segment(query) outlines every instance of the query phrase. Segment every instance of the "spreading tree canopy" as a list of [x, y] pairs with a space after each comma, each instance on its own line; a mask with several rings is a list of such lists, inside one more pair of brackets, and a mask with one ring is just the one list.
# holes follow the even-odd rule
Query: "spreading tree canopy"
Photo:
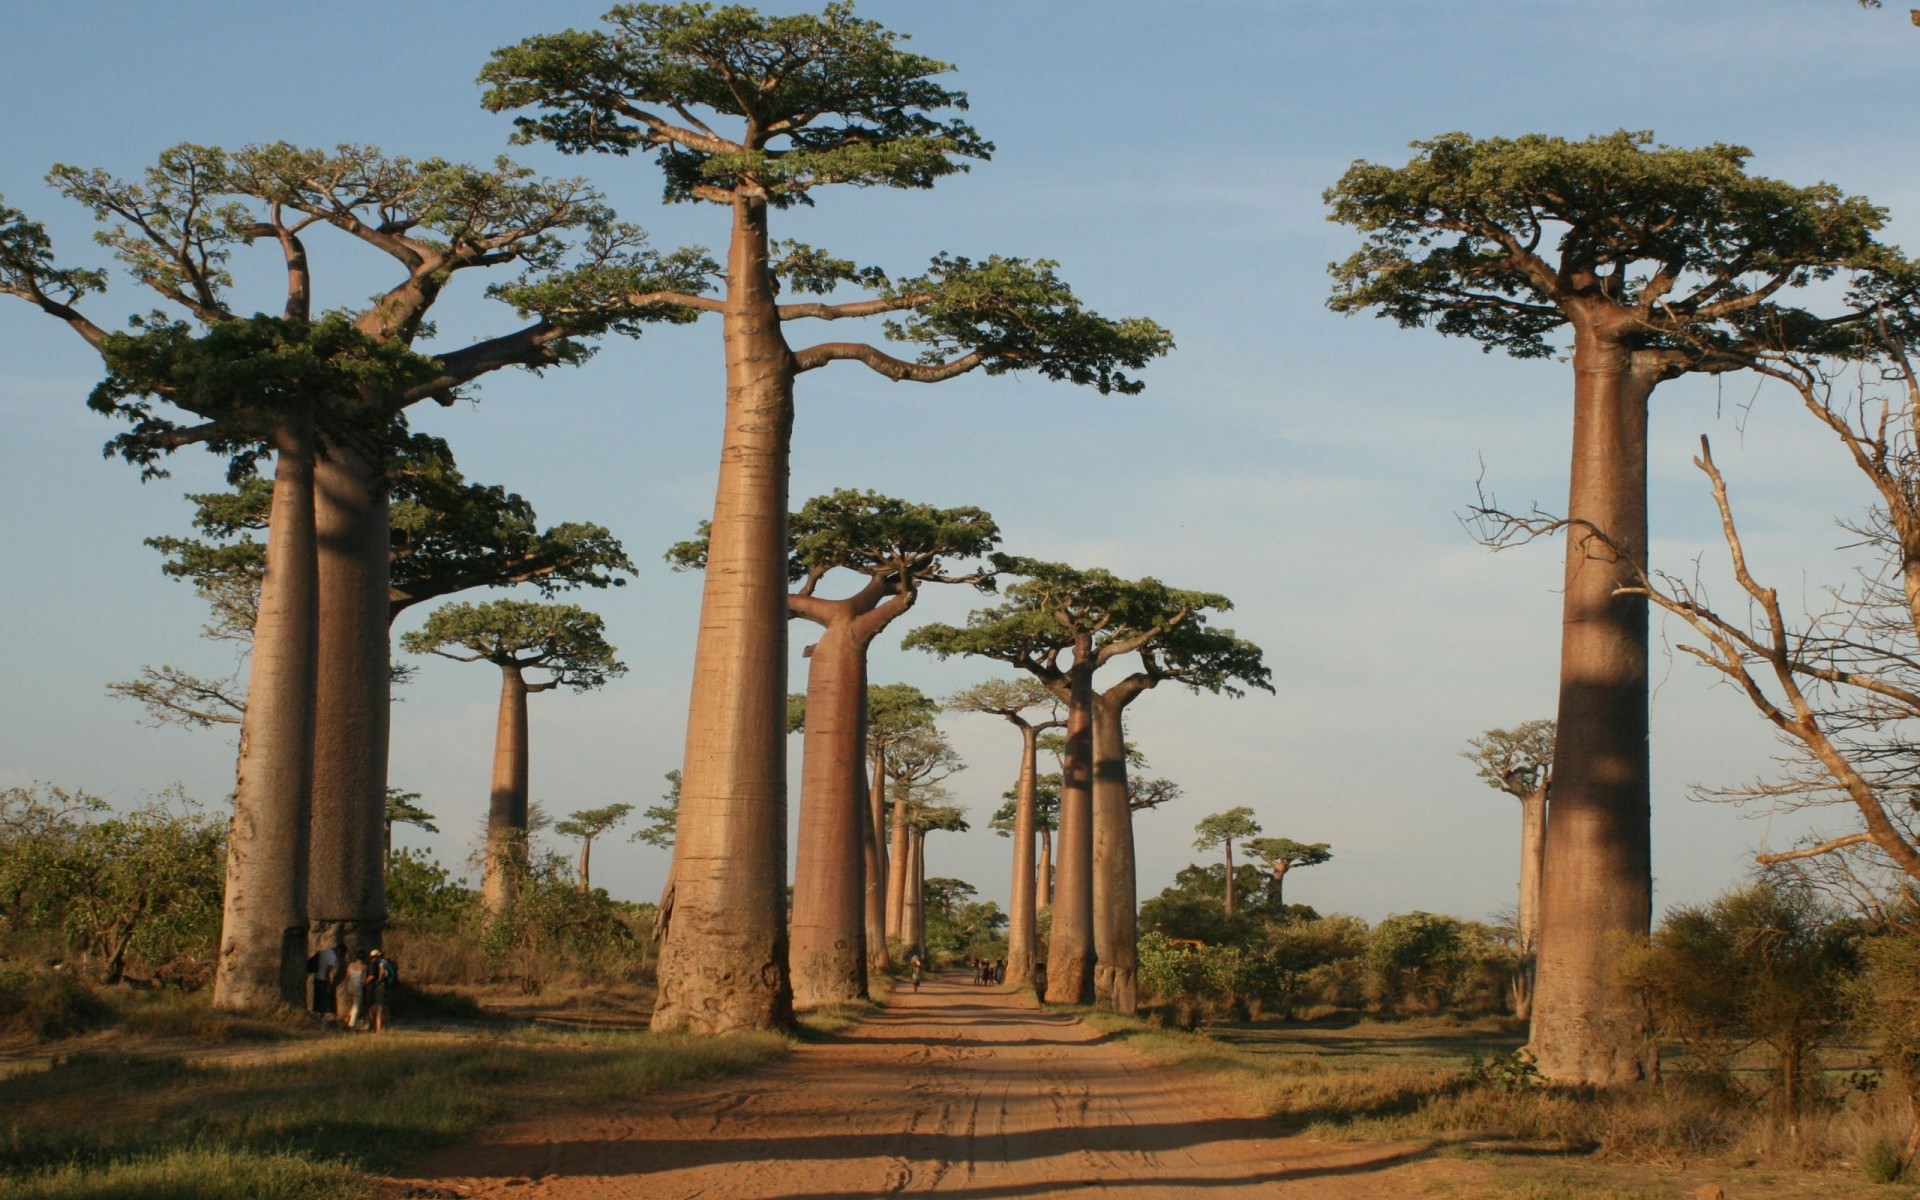
[[[566, 152], [649, 153], [661, 171], [666, 199], [724, 204], [731, 212], [721, 297], [635, 297], [722, 314], [727, 362], [727, 408], [688, 723], [684, 802], [676, 846], [676, 910], [661, 957], [655, 1028], [717, 1030], [786, 1024], [792, 1010], [784, 924], [785, 810], [781, 708], [784, 699], [788, 478], [795, 379], [836, 362], [859, 362], [889, 379], [935, 383], [978, 369], [990, 374], [1024, 370], [1108, 392], [1139, 390], [1133, 373], [1171, 346], [1167, 333], [1148, 319], [1107, 319], [1088, 310], [1045, 259], [937, 253], [925, 271], [899, 278], [815, 247], [772, 239], [772, 212], [812, 202], [827, 185], [921, 189], [986, 157], [992, 148], [961, 116], [967, 98], [935, 81], [948, 64], [903, 50], [900, 36], [836, 3], [815, 14], [772, 16], [739, 6], [624, 4], [608, 12], [606, 29], [537, 36], [496, 52], [480, 73], [489, 109], [515, 111], [519, 139], [547, 141]], [[795, 350], [783, 330], [793, 322], [887, 316], [886, 337], [912, 348], [901, 355], [866, 340], [829, 340]]]
[[[1647, 568], [1647, 406], [1656, 384], [1684, 373], [1735, 370], [1774, 350], [1846, 347], [1858, 310], [1815, 311], [1812, 284], [1883, 265], [1893, 255], [1874, 240], [1885, 212], [1826, 183], [1803, 187], [1747, 174], [1748, 149], [1721, 143], [1691, 150], [1655, 144], [1649, 133], [1624, 131], [1577, 140], [1540, 135], [1483, 139], [1456, 132], [1418, 143], [1404, 167], [1356, 162], [1325, 196], [1333, 218], [1363, 233], [1362, 248], [1332, 269], [1336, 312], [1373, 310], [1405, 327], [1428, 326], [1525, 359], [1550, 356], [1559, 330], [1571, 334], [1575, 405], [1569, 502], [1560, 526], [1568, 530], [1554, 809], [1548, 828], [1540, 958], [1531, 1048], [1545, 1076], [1562, 1082], [1608, 1084], [1650, 1079], [1655, 1069], [1644, 1011], [1607, 982], [1613, 941], [1646, 937], [1651, 920], [1646, 601], [1630, 592]], [[1492, 514], [1494, 540], [1538, 527]]]

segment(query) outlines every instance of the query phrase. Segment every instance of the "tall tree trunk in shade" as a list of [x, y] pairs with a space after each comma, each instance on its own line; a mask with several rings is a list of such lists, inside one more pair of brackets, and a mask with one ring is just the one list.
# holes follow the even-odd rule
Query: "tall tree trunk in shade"
[[1035, 875], [1036, 917], [1038, 912], [1050, 909], [1052, 902], [1053, 865], [1052, 860], [1052, 831], [1043, 825], [1039, 830], [1039, 855]]
[[1611, 1085], [1647, 1081], [1657, 1075], [1657, 1053], [1645, 1007], [1609, 984], [1622, 939], [1645, 938], [1651, 922], [1647, 610], [1644, 598], [1616, 594], [1621, 587], [1634, 586], [1647, 563], [1646, 444], [1648, 398], [1660, 376], [1593, 320], [1574, 320], [1575, 413], [1566, 554], [1561, 672], [1551, 820], [1548, 824], [1530, 1048], [1546, 1079]]
[[890, 867], [887, 883], [886, 933], [889, 938], [899, 938], [904, 944], [912, 940], [902, 921], [909, 884], [911, 835], [908, 786], [903, 782], [896, 782], [892, 811]]
[[1019, 727], [1022, 739], [1022, 760], [1016, 790], [1012, 872], [1009, 908], [1008, 950], [1006, 962], [1007, 981], [1022, 984], [1032, 981], [1036, 949], [1035, 791], [1038, 729], [1023, 722]]
[[1074, 663], [1066, 673], [1068, 707], [1059, 818], [1058, 861], [1052, 908], [1046, 1002], [1062, 1004], [1086, 1004], [1092, 1000], [1094, 979], [1093, 905], [1092, 676], [1095, 666], [1091, 634], [1085, 632], [1074, 639]]
[[927, 956], [924, 940], [924, 832], [916, 829], [909, 832], [904, 880], [900, 936], [912, 952]]
[[809, 657], [807, 703], [790, 948], [794, 1005], [811, 1009], [865, 998], [868, 956], [865, 941], [866, 862], [864, 829], [871, 822], [862, 794], [866, 703], [866, 646], [855, 619], [829, 622]]
[[884, 750], [874, 752], [871, 780], [863, 789], [862, 800], [867, 809], [867, 818], [863, 832], [864, 875], [863, 912], [869, 974], [890, 972], [892, 966], [887, 939], [887, 895], [889, 868], [886, 840]]
[[318, 553], [320, 650], [316, 702], [314, 782], [309, 835], [308, 919], [314, 945], [332, 945], [342, 940], [351, 955], [379, 946], [386, 915], [383, 854], [391, 675], [388, 498], [386, 482], [355, 448], [331, 444], [315, 466], [315, 500]]
[[1137, 1007], [1137, 890], [1135, 855], [1122, 716], [1126, 704], [1140, 692], [1120, 686], [1093, 697], [1093, 777], [1092, 790], [1094, 858], [1093, 927], [1096, 959], [1095, 976], [1096, 1002], [1122, 1013], [1132, 1013]]
[[518, 895], [529, 866], [529, 827], [530, 758], [527, 703], [528, 687], [520, 667], [502, 666], [502, 684], [493, 762], [482, 893], [484, 907], [495, 918], [504, 913]]
[[775, 287], [769, 268], [766, 200], [743, 191], [734, 198], [723, 317], [727, 387], [725, 422], [695, 655], [675, 850], [675, 901], [659, 960], [654, 1030], [709, 1032], [788, 1027], [793, 1023], [785, 913], [786, 857], [785, 723], [786, 719], [788, 459], [793, 419], [794, 359], [780, 328]]
[[265, 566], [254, 633], [246, 709], [242, 729], [226, 870], [220, 949], [214, 980], [213, 1005], [229, 1011], [304, 1004], [306, 945], [306, 844], [311, 796], [318, 611], [313, 494], [316, 447], [311, 419], [288, 419], [275, 434], [276, 463]]
[[1228, 837], [1223, 841], [1225, 860], [1225, 875], [1224, 914], [1229, 920], [1234, 916], [1236, 903], [1234, 880], [1234, 870], [1232, 852], [1232, 838]]
[[1544, 876], [1546, 831], [1548, 818], [1548, 784], [1544, 781], [1522, 800], [1522, 833], [1519, 896], [1516, 918], [1520, 963], [1520, 979], [1514, 991], [1515, 1016], [1526, 1021], [1531, 1015], [1539, 936], [1541, 891]]

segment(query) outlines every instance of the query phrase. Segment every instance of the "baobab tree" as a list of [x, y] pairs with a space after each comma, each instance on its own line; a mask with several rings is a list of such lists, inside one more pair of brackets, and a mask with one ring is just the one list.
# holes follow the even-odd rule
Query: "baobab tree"
[[[993, 714], [1011, 723], [1021, 734], [1021, 759], [1006, 831], [1013, 839], [1006, 978], [1015, 983], [1031, 982], [1036, 948], [1036, 837], [1039, 825], [1036, 805], [1038, 740], [1043, 731], [1064, 727], [1057, 698], [1038, 679], [992, 680], [951, 696], [945, 703], [950, 710]], [[1030, 719], [1027, 713], [1040, 709], [1043, 719]], [[1001, 817], [997, 813], [992, 824], [997, 829], [1001, 827]]]
[[[1404, 168], [1356, 162], [1326, 195], [1333, 217], [1367, 235], [1361, 250], [1333, 267], [1335, 311], [1374, 310], [1406, 327], [1428, 326], [1525, 359], [1557, 354], [1548, 335], [1568, 329], [1575, 386], [1553, 820], [1550, 824], [1531, 1050], [1547, 1079], [1601, 1085], [1649, 1080], [1656, 1066], [1644, 1008], [1610, 982], [1614, 942], [1648, 935], [1651, 903], [1647, 605], [1633, 590], [1647, 565], [1647, 403], [1657, 383], [1691, 372], [1721, 372], [1751, 365], [1757, 352], [1785, 335], [1810, 348], [1844, 340], [1842, 324], [1785, 303], [1795, 288], [1878, 262], [1884, 211], [1828, 185], [1798, 187], [1746, 174], [1747, 149], [1719, 144], [1694, 150], [1653, 145], [1650, 134], [1622, 132], [1575, 141], [1538, 135], [1479, 139], [1458, 132], [1414, 144], [1417, 154]], [[1514, 531], [1496, 520], [1492, 540]]]
[[[1035, 831], [1039, 841], [1034, 876], [1035, 914], [1050, 909], [1053, 874], [1052, 836], [1057, 827], [1062, 774], [1057, 771], [1036, 777], [1034, 789]], [[1003, 793], [1003, 804], [990, 821], [990, 827], [1003, 837], [1012, 837], [1017, 817], [1017, 791]], [[1046, 748], [1047, 736], [1041, 738], [1042, 748]]]
[[595, 689], [626, 671], [604, 638], [602, 618], [576, 606], [537, 604], [504, 600], [480, 604], [449, 604], [431, 614], [422, 629], [403, 635], [401, 645], [410, 652], [435, 654], [462, 662], [488, 661], [501, 669], [502, 681], [492, 775], [482, 891], [483, 905], [496, 919], [509, 908], [525, 877], [529, 861], [529, 759], [527, 696], [564, 686], [580, 692]]
[[1283, 888], [1286, 875], [1295, 868], [1324, 864], [1332, 859], [1329, 843], [1302, 843], [1287, 838], [1253, 837], [1242, 843], [1248, 853], [1262, 860], [1271, 876], [1272, 907], [1284, 912]]
[[[135, 427], [108, 444], [153, 473], [158, 456], [178, 446], [202, 443], [233, 458], [238, 470], [250, 469], [256, 456], [274, 459], [273, 518], [281, 535], [268, 541], [252, 636], [253, 649], [229, 837], [220, 948], [213, 990], [214, 1006], [233, 1010], [303, 1003], [307, 935], [308, 825], [313, 793], [319, 609], [314, 506], [315, 466], [333, 394], [357, 380], [379, 377], [391, 385], [426, 374], [433, 365], [402, 348], [378, 344], [337, 317], [312, 322], [297, 304], [284, 316], [221, 321], [197, 337], [178, 324], [142, 336], [101, 334], [98, 344], [109, 373], [91, 399], [96, 408], [129, 416]], [[199, 420], [187, 427], [152, 411], [150, 399], [160, 399]], [[75, 313], [88, 333], [99, 331]]]
[[[238, 248], [259, 243], [276, 249], [287, 286], [280, 319], [287, 330], [316, 322], [309, 240], [324, 231], [384, 253], [401, 277], [358, 310], [326, 316], [397, 360], [425, 336], [440, 337], [427, 316], [457, 276], [474, 269], [520, 265], [526, 274], [493, 292], [523, 314], [519, 328], [462, 345], [435, 346], [429, 371], [343, 373], [316, 415], [312, 497], [316, 591], [315, 695], [308, 786], [276, 792], [313, 824], [298, 840], [313, 859], [308, 914], [318, 941], [347, 940], [350, 949], [376, 939], [385, 913], [379, 853], [386, 766], [390, 533], [386, 489], [378, 483], [400, 413], [425, 399], [451, 404], [461, 389], [507, 366], [548, 367], [580, 361], [592, 336], [678, 315], [683, 309], [631, 306], [625, 298], [666, 287], [697, 291], [711, 265], [700, 255], [657, 255], [636, 229], [616, 223], [596, 193], [577, 181], [542, 180], [503, 159], [490, 168], [390, 157], [363, 145], [322, 152], [274, 142], [233, 152], [186, 144], [165, 151], [140, 182], [62, 165], [49, 178], [59, 192], [91, 209], [106, 227], [100, 237], [139, 282], [162, 295], [195, 323], [150, 321], [144, 326], [150, 363], [182, 345], [195, 325], [211, 334], [259, 305], [233, 303], [228, 265]], [[0, 291], [20, 297], [72, 328], [105, 355], [109, 336], [77, 306], [106, 283], [104, 272], [58, 267], [43, 228], [0, 204]], [[95, 406], [135, 422], [126, 447], [150, 467], [158, 453], [206, 425], [182, 428], [131, 397], [135, 376], [123, 372], [95, 395]], [[233, 1004], [233, 992], [216, 987], [216, 1003]], [[137, 338], [121, 341], [123, 360]]]
[[[898, 49], [899, 36], [835, 3], [817, 15], [767, 16], [736, 6], [626, 4], [608, 12], [609, 30], [532, 37], [495, 53], [481, 73], [490, 110], [534, 109], [538, 115], [516, 117], [519, 139], [548, 141], [566, 152], [656, 153], [668, 198], [724, 204], [731, 222], [719, 297], [675, 296], [671, 301], [721, 315], [727, 367], [726, 414], [688, 722], [683, 815], [676, 845], [677, 913], [662, 951], [654, 1028], [720, 1031], [787, 1024], [791, 1007], [782, 905], [786, 818], [780, 708], [785, 693], [788, 467], [797, 377], [837, 362], [859, 362], [892, 381], [939, 382], [972, 371], [1034, 371], [1045, 377], [1127, 394], [1141, 385], [1128, 375], [1171, 347], [1167, 333], [1149, 320], [1107, 320], [1087, 310], [1046, 260], [938, 255], [920, 276], [898, 280], [815, 248], [772, 241], [772, 211], [812, 202], [827, 184], [923, 189], [990, 153], [991, 145], [951, 112], [965, 107], [965, 96], [932, 82], [948, 65]], [[920, 348], [908, 358], [863, 341], [826, 341], [796, 351], [783, 332], [789, 322], [889, 315], [886, 335]], [[861, 299], [781, 301], [780, 292], [826, 296], [849, 287], [867, 291]]]
[[1203, 851], [1222, 849], [1225, 857], [1225, 877], [1224, 916], [1230, 920], [1235, 913], [1235, 900], [1233, 866], [1233, 844], [1236, 839], [1243, 840], [1257, 836], [1263, 829], [1248, 806], [1237, 806], [1224, 812], [1208, 815], [1194, 826], [1198, 836], [1193, 843], [1195, 849]]
[[[443, 440], [414, 433], [398, 440], [384, 474], [390, 489], [389, 622], [418, 603], [479, 587], [532, 586], [545, 597], [581, 587], [623, 586], [634, 569], [620, 542], [604, 526], [576, 521], [540, 528], [532, 504], [500, 487], [467, 482]], [[266, 529], [271, 488], [267, 481], [250, 477], [227, 492], [190, 494], [198, 537], [159, 536], [145, 542], [164, 554], [163, 574], [190, 581], [214, 614], [203, 635], [245, 646], [250, 642], [265, 548], [253, 535]], [[235, 680], [208, 680], [167, 665], [143, 668], [140, 679], [109, 684], [109, 692], [143, 703], [153, 723], [201, 727], [239, 723], [245, 702], [244, 689]]]
[[1462, 756], [1472, 762], [1484, 783], [1521, 801], [1522, 828], [1516, 926], [1520, 972], [1513, 995], [1515, 1015], [1526, 1020], [1530, 1015], [1539, 930], [1539, 908], [1545, 861], [1544, 857], [1556, 724], [1550, 719], [1535, 719], [1509, 729], [1492, 729], [1470, 740]]
[[[1226, 631], [1207, 628], [1207, 614], [1232, 607], [1225, 596], [1170, 588], [1155, 579], [1125, 580], [1101, 570], [1088, 571], [1027, 559], [1005, 559], [1002, 573], [1028, 577], [1008, 589], [1008, 603], [972, 614], [965, 628], [934, 624], [915, 631], [905, 642], [943, 656], [964, 652], [1005, 661], [1033, 675], [1067, 708], [1061, 808], [1060, 863], [1049, 946], [1048, 1001], [1083, 1002], [1079, 989], [1122, 1011], [1131, 1011], [1135, 1000], [1136, 886], [1123, 714], [1128, 704], [1166, 678], [1196, 689], [1239, 695], [1239, 683], [1271, 689], [1259, 649]], [[1094, 690], [1093, 675], [1104, 664], [1137, 652], [1140, 668], [1102, 691]], [[1087, 828], [1076, 829], [1083, 794]], [[1085, 855], [1085, 880], [1076, 879]], [[1084, 771], [1085, 793], [1075, 786]]]
[[[988, 513], [975, 507], [939, 508], [846, 488], [809, 500], [789, 519], [790, 577], [798, 585], [787, 599], [789, 615], [822, 626], [821, 638], [809, 648], [801, 789], [789, 952], [794, 1004], [807, 1009], [865, 998], [869, 957], [864, 926], [870, 846], [877, 848], [863, 787], [866, 762], [867, 655], [874, 638], [914, 606], [925, 583], [970, 584], [987, 591], [994, 585], [991, 567], [980, 561], [998, 542], [998, 530]], [[709, 544], [705, 536], [672, 546], [666, 558], [677, 569], [704, 568]], [[864, 577], [858, 589], [840, 599], [822, 595], [819, 586], [838, 571]], [[953, 570], [956, 560], [974, 560], [971, 569]]]
[[617, 803], [609, 806], [574, 811], [566, 818], [555, 822], [553, 827], [555, 834], [581, 838], [581, 851], [577, 862], [578, 886], [582, 893], [591, 893], [590, 872], [590, 854], [593, 841], [625, 820], [633, 812], [634, 804]]
[[883, 764], [891, 798], [890, 832], [892, 852], [888, 880], [887, 936], [913, 944], [910, 912], [917, 899], [915, 876], [909, 862], [914, 852], [914, 816], [918, 806], [934, 803], [945, 791], [936, 791], [944, 780], [964, 769], [965, 764], [943, 733], [929, 723], [908, 729], [890, 744]]
[[898, 850], [890, 845], [887, 797], [888, 757], [891, 747], [919, 731], [931, 730], [939, 704], [910, 684], [869, 685], [867, 690], [866, 737], [871, 780], [864, 793], [868, 811], [868, 830], [863, 832], [865, 894], [863, 908], [869, 973], [891, 971], [892, 963], [888, 943], [890, 915], [897, 911], [894, 875], [901, 862]]
[[907, 785], [901, 789], [907, 800], [907, 825], [909, 830], [900, 936], [912, 952], [926, 956], [926, 893], [925, 842], [929, 832], [964, 832], [970, 828], [960, 807], [942, 802], [948, 797], [945, 788], [935, 785]]

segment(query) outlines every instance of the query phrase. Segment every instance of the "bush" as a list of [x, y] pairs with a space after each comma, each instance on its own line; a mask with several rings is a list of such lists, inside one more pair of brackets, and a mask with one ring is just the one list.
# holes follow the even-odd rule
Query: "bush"
[[1739, 1047], [1756, 1040], [1774, 1055], [1774, 1107], [1781, 1116], [1803, 1112], [1819, 1090], [1815, 1060], [1819, 1040], [1840, 1025], [1848, 981], [1858, 965], [1857, 931], [1805, 887], [1765, 881], [1726, 894], [1704, 907], [1682, 907], [1669, 913], [1646, 945], [1623, 953], [1618, 981], [1646, 995], [1663, 1035], [1683, 1041], [1711, 1075], [1725, 1073]]
[[108, 1015], [108, 1009], [87, 983], [69, 971], [0, 966], [0, 1030], [45, 1040], [77, 1034], [97, 1025]]

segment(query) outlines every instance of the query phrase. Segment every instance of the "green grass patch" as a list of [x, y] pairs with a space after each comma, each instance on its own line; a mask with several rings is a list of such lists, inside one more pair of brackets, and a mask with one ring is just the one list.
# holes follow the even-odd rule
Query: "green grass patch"
[[400, 1033], [345, 1038], [294, 1058], [241, 1065], [141, 1054], [76, 1053], [0, 1082], [0, 1192], [31, 1196], [233, 1196], [339, 1194], [340, 1183], [391, 1170], [426, 1149], [458, 1142], [507, 1114], [604, 1105], [680, 1083], [754, 1067], [784, 1054], [791, 1043], [775, 1033], [715, 1037], [536, 1030], [465, 1038]]

